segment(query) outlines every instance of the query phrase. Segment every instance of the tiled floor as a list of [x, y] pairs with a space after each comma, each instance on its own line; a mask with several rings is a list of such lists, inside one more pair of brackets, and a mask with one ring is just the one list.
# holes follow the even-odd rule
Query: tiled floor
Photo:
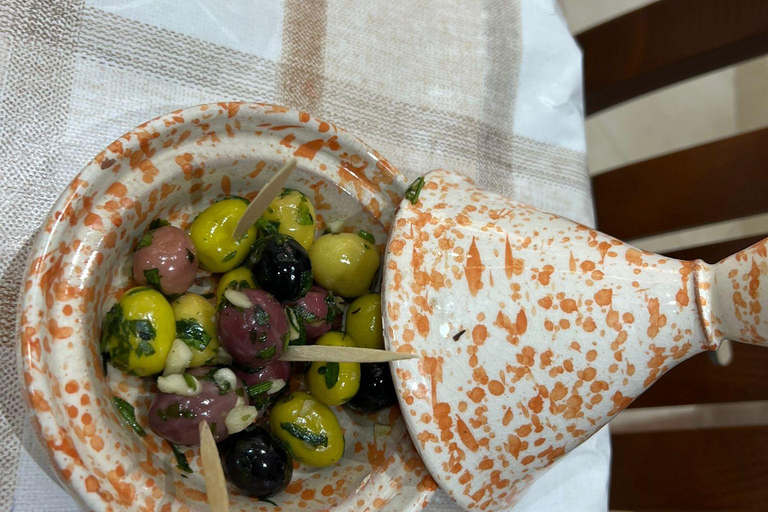
[[[673, 151], [768, 126], [768, 57], [762, 57], [751, 61], [666, 88], [593, 116], [586, 123], [589, 168], [591, 174], [597, 174], [626, 164]], [[660, 251], [693, 246], [768, 232], [768, 214], [740, 221], [729, 222], [710, 228], [700, 228], [663, 236], [633, 241], [644, 249]], [[617, 16], [652, 3], [653, 0], [560, 0], [573, 34], [577, 33]]]

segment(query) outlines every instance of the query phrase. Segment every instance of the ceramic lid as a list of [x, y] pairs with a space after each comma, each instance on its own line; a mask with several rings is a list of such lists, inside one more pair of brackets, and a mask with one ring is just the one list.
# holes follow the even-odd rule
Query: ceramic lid
[[[538, 259], [540, 252], [524, 250], [533, 244], [528, 234], [549, 226], [561, 233], [579, 229], [578, 225], [477, 188], [471, 180], [454, 172], [439, 170], [424, 175], [425, 183], [415, 204], [405, 198], [397, 213], [386, 249], [383, 294], [384, 333], [389, 350], [419, 354], [420, 358], [394, 363], [392, 369], [396, 388], [411, 437], [435, 480], [455, 501], [466, 509], [509, 510], [539, 472], [600, 427], [598, 419], [582, 413], [582, 401], [571, 387], [570, 373], [589, 366], [586, 347], [576, 359], [543, 348], [536, 338], [552, 323], [541, 313], [554, 299], [556, 311], [558, 300], [548, 283], [554, 269]], [[569, 256], [553, 246], [548, 255], [568, 266]], [[550, 317], [556, 324], [565, 311], [559, 310]], [[565, 339], [556, 346], [569, 346]]]

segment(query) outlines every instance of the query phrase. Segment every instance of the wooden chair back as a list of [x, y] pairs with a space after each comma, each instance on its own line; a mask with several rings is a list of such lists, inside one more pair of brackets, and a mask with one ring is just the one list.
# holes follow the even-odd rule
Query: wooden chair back
[[[659, 419], [646, 428], [620, 429], [614, 434], [610, 507], [615, 510], [768, 510], [768, 402], [742, 424], [732, 420], [733, 402], [768, 401], [768, 348], [733, 344], [733, 362], [725, 367], [713, 363], [712, 358], [700, 354], [670, 371], [623, 414], [655, 414]], [[768, 0], [662, 0], [576, 35], [584, 53], [585, 105], [589, 115], [674, 83], [768, 53]], [[616, 169], [592, 178], [598, 229], [626, 241], [768, 212], [768, 127]], [[713, 263], [768, 236], [768, 228], [765, 234], [671, 252], [667, 255], [683, 259], [701, 259]], [[704, 428], [686, 424], [685, 415], [699, 418]]]

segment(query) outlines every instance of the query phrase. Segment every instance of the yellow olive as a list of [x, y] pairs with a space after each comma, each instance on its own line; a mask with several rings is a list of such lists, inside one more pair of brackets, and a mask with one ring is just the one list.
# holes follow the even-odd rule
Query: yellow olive
[[220, 344], [217, 334], [215, 319], [217, 310], [202, 296], [192, 293], [186, 293], [171, 303], [176, 323], [176, 337], [185, 342], [192, 352], [192, 358], [188, 367], [196, 367], [211, 363], [215, 360]]
[[380, 349], [384, 349], [383, 334], [381, 312], [381, 296], [377, 293], [371, 293], [354, 300], [347, 310], [346, 323], [346, 332], [354, 341], [356, 346], [364, 348]]
[[175, 322], [172, 308], [162, 294], [150, 288], [144, 287], [136, 287], [127, 291], [120, 300], [108, 313], [104, 321], [102, 333], [101, 352], [108, 352], [114, 366], [126, 372], [144, 377], [162, 372], [171, 346], [175, 338]]
[[263, 219], [277, 227], [277, 233], [288, 235], [297, 240], [306, 250], [310, 249], [315, 237], [315, 210], [310, 200], [302, 193], [293, 189], [284, 189], [280, 195], [275, 198], [262, 216]]
[[190, 235], [195, 245], [200, 264], [206, 269], [217, 273], [229, 271], [236, 267], [246, 258], [257, 235], [257, 229], [255, 225], [248, 228], [245, 234], [237, 240], [233, 239], [234, 230], [249, 204], [246, 199], [234, 197], [222, 200], [212, 205], [199, 214], [190, 227]]
[[246, 267], [238, 267], [224, 274], [221, 278], [218, 285], [216, 296], [216, 303], [217, 305], [221, 304], [222, 299], [227, 288], [231, 288], [236, 290], [240, 290], [245, 288], [258, 289], [255, 283], [252, 272]]
[[[348, 362], [335, 363], [331, 362], [313, 362], [305, 376], [305, 384], [312, 395], [319, 401], [327, 405], [341, 405], [354, 397], [360, 386], [360, 364]], [[340, 332], [328, 332], [317, 340], [316, 345], [353, 347], [357, 345], [352, 338]]]
[[279, 400], [273, 407], [270, 414], [270, 425], [273, 433], [289, 447], [295, 459], [308, 466], [323, 467], [334, 464], [342, 457], [345, 447], [345, 442], [341, 428], [335, 415], [331, 409], [316, 400], [310, 395], [304, 392], [296, 391]]
[[351, 233], [327, 234], [322, 236], [315, 241], [309, 252], [314, 278], [317, 283], [336, 294], [345, 297], [358, 297], [368, 292], [378, 269], [380, 264], [380, 256], [375, 244], [370, 241], [368, 233], [361, 232], [363, 236]]

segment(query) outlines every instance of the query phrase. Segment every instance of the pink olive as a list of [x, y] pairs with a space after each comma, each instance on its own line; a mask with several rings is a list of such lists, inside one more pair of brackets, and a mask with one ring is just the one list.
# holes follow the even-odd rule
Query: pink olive
[[190, 288], [194, 282], [198, 267], [198, 260], [193, 242], [189, 236], [180, 229], [172, 226], [164, 226], [145, 233], [138, 243], [137, 248], [133, 254], [133, 277], [137, 284], [151, 286], [166, 295], [182, 294]]
[[226, 415], [235, 407], [239, 395], [247, 405], [248, 396], [239, 380], [237, 388], [223, 393], [211, 376], [219, 368], [209, 367], [199, 367], [187, 371], [187, 373], [198, 378], [203, 388], [200, 394], [190, 397], [160, 392], [156, 395], [149, 411], [149, 423], [152, 430], [165, 439], [173, 443], [190, 446], [198, 445], [200, 441], [198, 426], [203, 419], [207, 421], [217, 442], [226, 438], [229, 434], [225, 422]]
[[313, 285], [306, 295], [292, 302], [285, 305], [295, 311], [298, 321], [303, 324], [308, 342], [314, 340], [328, 332], [341, 329], [342, 313], [335, 301], [334, 296], [327, 290], [317, 285]]
[[257, 369], [243, 368], [236, 366], [232, 368], [234, 372], [243, 382], [247, 386], [251, 386], [273, 380], [282, 379], [287, 383], [290, 378], [291, 372], [291, 363], [283, 361], [275, 361], [262, 368]]
[[226, 301], [218, 316], [218, 331], [220, 340], [233, 359], [242, 365], [252, 368], [261, 368], [278, 359], [283, 354], [289, 333], [289, 326], [286, 314], [279, 302], [268, 292], [261, 290], [243, 289], [238, 292], [245, 295], [252, 305], [248, 308], [239, 307]]

